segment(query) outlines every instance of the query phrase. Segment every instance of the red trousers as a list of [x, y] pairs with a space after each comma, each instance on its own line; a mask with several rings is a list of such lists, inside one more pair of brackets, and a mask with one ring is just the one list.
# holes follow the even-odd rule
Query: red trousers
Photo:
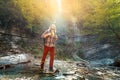
[[53, 47], [44, 46], [44, 50], [41, 62], [41, 68], [44, 68], [44, 65], [46, 57], [48, 53], [49, 51], [50, 53], [50, 57], [49, 68], [53, 68], [54, 56], [54, 54], [55, 48]]

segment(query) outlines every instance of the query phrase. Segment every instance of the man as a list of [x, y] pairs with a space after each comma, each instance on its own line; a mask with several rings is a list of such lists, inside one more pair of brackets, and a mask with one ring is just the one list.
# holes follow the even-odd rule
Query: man
[[49, 29], [44, 32], [41, 36], [43, 39], [44, 37], [44, 50], [41, 62], [41, 69], [43, 70], [44, 69], [44, 65], [46, 57], [48, 53], [49, 51], [50, 53], [50, 58], [49, 67], [49, 71], [53, 71], [53, 66], [54, 58], [55, 46], [55, 42], [58, 38], [57, 34], [56, 33], [56, 28], [55, 24], [52, 24], [49, 28]]

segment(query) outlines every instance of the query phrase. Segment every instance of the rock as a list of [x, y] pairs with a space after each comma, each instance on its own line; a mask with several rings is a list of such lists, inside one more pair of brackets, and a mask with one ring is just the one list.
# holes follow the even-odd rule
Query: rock
[[93, 74], [90, 74], [86, 76], [87, 79], [92, 80], [104, 80], [102, 78]]
[[7, 69], [13, 67], [11, 65], [7, 64], [5, 65], [0, 65], [0, 69]]
[[39, 75], [34, 75], [36, 76], [33, 76], [31, 80], [38, 80], [39, 79]]
[[[108, 78], [103, 78], [106, 80], [112, 80], [114, 79]], [[118, 80], [119, 80], [119, 79], [118, 78]]]
[[9, 78], [5, 77], [1, 78], [0, 79], [1, 80], [9, 80]]
[[84, 76], [77, 76], [77, 80], [86, 80]]
[[107, 58], [103, 59], [98, 59], [91, 61], [90, 62], [91, 65], [94, 66], [99, 66], [97, 67], [102, 66], [103, 66], [111, 64], [114, 62], [113, 59]]
[[69, 71], [71, 72], [65, 72], [62, 74], [66, 76], [69, 75], [74, 75], [76, 73], [73, 71]]
[[15, 64], [27, 62], [31, 60], [29, 55], [27, 54], [14, 54], [16, 55], [4, 56], [5, 57], [0, 57], [0, 63], [5, 64]]
[[67, 80], [80, 80], [75, 76], [68, 76], [64, 79]]
[[74, 76], [73, 78], [72, 76], [72, 80], [78, 80], [78, 78]]
[[61, 75], [59, 76], [57, 76], [54, 78], [58, 80], [65, 79], [65, 76]]
[[79, 67], [86, 67], [86, 64], [84, 63], [77, 63], [75, 64]]
[[114, 61], [113, 66], [120, 67], [120, 59], [118, 59]]
[[111, 71], [108, 71], [105, 73], [110, 74], [113, 76], [119, 76], [119, 75]]
[[99, 71], [95, 74], [99, 75], [103, 75], [105, 74]]
[[75, 71], [75, 73], [86, 74], [90, 73], [89, 72], [89, 70], [87, 68], [81, 67]]

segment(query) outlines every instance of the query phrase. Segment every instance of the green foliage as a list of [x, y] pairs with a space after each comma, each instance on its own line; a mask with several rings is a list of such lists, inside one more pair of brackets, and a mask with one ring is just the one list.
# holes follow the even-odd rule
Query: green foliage
[[[96, 1], [91, 0], [87, 0], [83, 1], [84, 0], [71, 0], [70, 2], [66, 0], [66, 1], [61, 2], [63, 3], [63, 14], [62, 14], [65, 18], [69, 18], [65, 20], [72, 20], [71, 17], [73, 17], [77, 19], [75, 20], [80, 28], [80, 29], [84, 29], [80, 32], [82, 32], [82, 34], [98, 34], [103, 33], [106, 26], [108, 31], [110, 24], [113, 30], [114, 29], [117, 34], [119, 34], [120, 24], [120, 9], [119, 0], [94, 0]], [[55, 17], [57, 11], [55, 7], [57, 6], [55, 1], [47, 2], [43, 0], [1, 0], [0, 3], [0, 25], [5, 28], [6, 27], [7, 29], [13, 27], [13, 25], [19, 26], [23, 26], [30, 29], [33, 32], [37, 32], [38, 34], [41, 30], [42, 32], [43, 27], [48, 26], [47, 24], [46, 26], [46, 21], [49, 22]], [[67, 3], [71, 3], [72, 4], [67, 4]], [[111, 33], [111, 35], [113, 34], [115, 33]]]
[[[107, 39], [113, 38], [117, 38], [119, 41], [120, 43], [120, 1], [118, 0], [62, 0], [62, 12], [61, 17], [66, 21], [67, 33], [69, 37], [72, 37], [74, 33], [73, 28], [74, 27], [73, 23], [76, 23], [81, 33], [79, 33], [85, 35], [90, 34], [99, 35], [99, 38], [97, 39], [109, 38]], [[22, 35], [28, 35], [32, 36], [33, 35], [39, 37], [40, 37], [40, 34], [48, 27], [49, 23], [53, 21], [57, 14], [57, 5], [56, 0], [11, 0], [0, 0], [0, 29], [5, 29], [3, 30], [7, 33], [12, 33], [16, 31], [17, 34]], [[70, 55], [67, 57], [71, 57], [72, 53], [75, 51], [73, 47], [74, 43], [67, 43], [68, 40], [66, 40], [62, 39], [60, 43], [58, 43], [58, 50], [57, 50], [59, 55], [64, 56], [63, 54]], [[34, 41], [34, 46], [32, 43], [28, 45], [27, 41], [23, 40], [23, 43], [22, 41], [18, 44], [23, 48], [24, 48], [29, 51], [31, 51], [34, 53], [41, 53], [39, 49], [39, 44], [36, 43], [40, 42], [41, 46], [42, 45], [40, 39], [37, 40], [40, 40], [35, 42]], [[30, 37], [31, 42], [33, 40], [34, 40], [33, 36], [32, 38]], [[75, 47], [79, 48], [80, 47], [76, 45]], [[79, 53], [81, 53], [80, 50]], [[66, 51], [67, 49], [67, 53]]]
[[82, 35], [83, 33], [83, 35], [90, 34], [95, 34], [100, 35], [98, 36], [102, 38], [100, 39], [102, 39], [109, 36], [110, 37], [117, 37], [115, 38], [120, 39], [120, 12], [120, 1], [116, 0], [94, 0], [96, 1], [91, 0], [87, 0], [83, 1], [84, 0], [81, 0], [77, 1], [79, 5], [76, 6], [77, 10], [72, 12], [71, 14], [78, 19], [77, 20], [76, 22], [79, 24], [77, 24], [79, 27]]
[[120, 6], [118, 1], [116, 0], [107, 0], [105, 5], [106, 7], [106, 18], [105, 16], [106, 23], [106, 27], [108, 27], [108, 29], [112, 32], [108, 33], [110, 34], [106, 36], [108, 36], [111, 35], [109, 36], [115, 37], [120, 40], [120, 34], [119, 36], [120, 32], [119, 34], [120, 30], [120, 24], [119, 26], [120, 20], [120, 14], [118, 13], [120, 13], [119, 9], [120, 11]]
[[[11, 28], [14, 25], [24, 24], [24, 22], [21, 21], [24, 20], [24, 17], [20, 14], [21, 12], [19, 10], [18, 7], [15, 5], [12, 0], [8, 0], [9, 1], [1, 0], [0, 4], [2, 5], [0, 7], [1, 10], [0, 10], [0, 21], [1, 21], [1, 27], [7, 27], [7, 29]], [[18, 24], [18, 23], [20, 23]], [[20, 22], [19, 22], [20, 21]]]

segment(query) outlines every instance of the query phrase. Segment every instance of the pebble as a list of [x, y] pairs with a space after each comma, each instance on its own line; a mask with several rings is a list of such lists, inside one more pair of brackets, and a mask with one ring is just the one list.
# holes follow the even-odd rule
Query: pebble
[[105, 74], [99, 71], [95, 74], [100, 75], [102, 75]]
[[62, 76], [59, 76], [56, 77], [54, 78], [58, 80], [65, 79], [65, 76], [61, 75]]

